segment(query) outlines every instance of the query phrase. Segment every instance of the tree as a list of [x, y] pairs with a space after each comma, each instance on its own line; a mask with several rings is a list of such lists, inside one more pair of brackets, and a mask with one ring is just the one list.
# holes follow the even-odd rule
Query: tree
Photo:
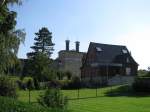
[[26, 71], [27, 69], [27, 73], [31, 74], [34, 77], [38, 79], [38, 81], [45, 81], [50, 80], [52, 79], [54, 75], [54, 71], [51, 69], [50, 65], [52, 60], [50, 59], [51, 53], [52, 55], [54, 43], [52, 43], [52, 33], [50, 32], [49, 31], [46, 27], [44, 27], [40, 29], [38, 33], [35, 33], [36, 37], [34, 38], [35, 42], [33, 46], [30, 47], [35, 51], [28, 53], [27, 52], [28, 59], [29, 57], [28, 65]]
[[40, 29], [39, 32], [35, 33], [36, 37], [34, 39], [36, 42], [33, 44], [35, 45], [30, 47], [35, 51], [33, 52], [31, 52], [26, 55], [29, 57], [29, 58], [34, 56], [38, 53], [41, 52], [39, 53], [44, 53], [45, 54], [49, 57], [50, 57], [54, 49], [53, 50], [54, 42], [53, 44], [51, 38], [52, 40], [52, 33], [50, 32], [49, 31], [46, 27], [44, 27]]
[[16, 98], [17, 96], [17, 92], [16, 89], [17, 91], [17, 86], [15, 82], [10, 78], [7, 76], [2, 75], [1, 77], [0, 75], [0, 96], [4, 96]]
[[8, 4], [19, 3], [20, 0], [3, 0], [0, 4], [0, 55], [1, 53], [0, 58], [0, 74], [1, 74], [8, 70], [8, 68], [12, 67], [17, 61], [17, 54], [20, 43], [24, 41], [25, 37], [25, 33], [24, 30], [15, 30], [16, 21], [15, 19], [17, 15], [17, 13], [13, 11], [10, 11], [8, 7]]
[[31, 96], [30, 92], [34, 87], [33, 80], [29, 79], [27, 83], [27, 87], [29, 91], [29, 104], [31, 101], [30, 98], [31, 100]]
[[45, 54], [38, 52], [40, 53], [38, 53], [33, 57], [29, 59], [28, 66], [27, 65], [28, 69], [27, 73], [30, 74], [32, 75], [30, 76], [34, 76], [33, 77], [38, 79], [38, 81], [46, 81], [50, 80], [54, 78], [54, 75], [51, 69], [50, 65], [52, 60], [50, 60], [48, 56]]
[[68, 80], [70, 80], [72, 76], [72, 73], [70, 71], [66, 71], [65, 74], [67, 76]]

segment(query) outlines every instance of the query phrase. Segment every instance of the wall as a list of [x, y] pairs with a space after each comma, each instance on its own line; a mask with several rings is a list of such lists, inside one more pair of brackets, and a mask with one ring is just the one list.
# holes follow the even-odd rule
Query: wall
[[134, 82], [135, 78], [135, 76], [128, 76], [122, 75], [124, 76], [119, 76], [109, 77], [105, 76], [91, 77], [93, 78], [89, 77], [86, 77], [81, 80], [81, 81], [87, 85], [90, 85], [90, 83], [94, 82], [95, 84], [99, 86], [114, 85], [129, 84], [130, 85]]
[[80, 68], [82, 65], [82, 58], [84, 53], [80, 52], [72, 51], [61, 51], [59, 52], [59, 56], [60, 64], [59, 69], [63, 71], [70, 71], [71, 72], [73, 76], [77, 76], [80, 77], [81, 75]]

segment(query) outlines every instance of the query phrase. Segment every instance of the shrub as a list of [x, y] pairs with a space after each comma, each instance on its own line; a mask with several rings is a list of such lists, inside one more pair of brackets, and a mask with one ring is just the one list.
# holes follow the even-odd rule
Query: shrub
[[66, 109], [67, 104], [68, 102], [67, 97], [64, 97], [61, 92], [59, 88], [50, 88], [52, 89], [47, 89], [44, 94], [43, 96], [42, 94], [38, 100], [38, 103], [42, 105], [43, 106], [54, 108], [57, 108]]
[[70, 87], [69, 86], [71, 82], [71, 80], [59, 80], [60, 84], [61, 84], [61, 88], [64, 89], [69, 89]]
[[61, 88], [62, 87], [62, 83], [60, 81], [56, 80], [52, 80], [48, 82], [47, 85], [48, 88]]
[[71, 80], [60, 80], [60, 82], [62, 86], [60, 86], [64, 89], [78, 89], [82, 87], [82, 85], [79, 77], [75, 76], [74, 77], [73, 76]]
[[69, 85], [70, 89], [76, 89], [81, 88], [81, 82], [79, 77], [77, 76], [73, 76], [75, 77], [72, 77], [71, 83]]
[[68, 80], [70, 80], [72, 76], [72, 73], [70, 71], [66, 71], [65, 73], [65, 77], [66, 76]]
[[17, 87], [16, 82], [12, 81], [9, 77], [5, 76], [0, 76], [0, 96], [6, 96], [16, 98], [17, 96], [17, 92], [16, 91]]
[[30, 90], [34, 89], [34, 84], [33, 80], [29, 79], [27, 83], [27, 88]]
[[32, 79], [34, 80], [34, 86], [36, 90], [39, 90], [40, 89], [40, 85], [38, 79], [36, 78]]
[[29, 89], [33, 89], [34, 87], [34, 82], [32, 77], [24, 77], [22, 81], [22, 89], [28, 89], [28, 84], [30, 81], [30, 87], [33, 87]]
[[62, 112], [62, 111], [58, 109], [56, 110], [54, 110], [50, 108], [43, 107], [39, 105], [35, 104], [28, 104], [21, 102], [18, 101], [13, 99], [4, 97], [0, 97], [0, 112]]
[[143, 78], [137, 78], [133, 84], [132, 86], [134, 90], [134, 91], [139, 92], [150, 92], [150, 78], [145, 78], [147, 77]]

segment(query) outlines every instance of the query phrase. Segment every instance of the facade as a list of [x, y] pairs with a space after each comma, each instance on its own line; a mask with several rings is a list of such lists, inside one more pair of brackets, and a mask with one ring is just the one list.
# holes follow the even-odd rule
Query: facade
[[131, 83], [134, 81], [134, 77], [135, 77], [137, 73], [138, 65], [135, 61], [126, 47], [126, 46], [115, 45], [111, 45], [105, 44], [95, 43], [91, 42], [89, 46], [87, 54], [83, 56], [82, 63], [83, 63], [81, 69], [81, 80], [86, 83], [88, 84], [89, 83], [94, 82], [100, 85], [113, 85], [118, 84]]
[[84, 53], [79, 51], [79, 44], [78, 40], [76, 43], [75, 41], [76, 49], [77, 50], [69, 50], [69, 42], [71, 41], [67, 40], [66, 41], [66, 50], [63, 50], [59, 51], [58, 55], [59, 55], [57, 60], [58, 64], [58, 67], [60, 71], [68, 71], [72, 73], [72, 77], [76, 76], [80, 78], [81, 76], [80, 68], [82, 65], [82, 58]]

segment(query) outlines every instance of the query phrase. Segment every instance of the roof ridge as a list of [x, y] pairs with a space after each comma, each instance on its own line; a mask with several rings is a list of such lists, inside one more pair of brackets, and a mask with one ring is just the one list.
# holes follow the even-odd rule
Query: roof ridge
[[100, 43], [94, 42], [90, 42], [90, 44], [99, 44], [100, 46], [100, 44], [104, 45], [115, 46], [126, 47], [125, 45], [121, 45], [109, 44]]

